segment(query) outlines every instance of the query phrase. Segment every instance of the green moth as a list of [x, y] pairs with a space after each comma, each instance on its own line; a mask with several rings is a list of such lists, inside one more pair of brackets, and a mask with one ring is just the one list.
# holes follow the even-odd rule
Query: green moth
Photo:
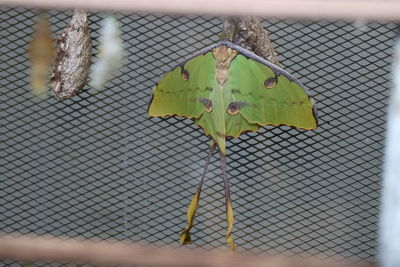
[[198, 188], [188, 208], [187, 215], [187, 226], [180, 236], [181, 244], [191, 243], [190, 232], [198, 205], [204, 177], [211, 157], [216, 146], [218, 146], [221, 160], [221, 166], [224, 180], [226, 212], [228, 228], [226, 236], [227, 243], [233, 251], [236, 247], [231, 235], [234, 219], [226, 169], [226, 138], [231, 137], [235, 138], [248, 131], [257, 131], [261, 126], [272, 125], [276, 126], [285, 125], [310, 130], [317, 128], [317, 115], [313, 100], [300, 82], [291, 75], [279, 67], [249, 51], [227, 40], [223, 40], [197, 52], [180, 63], [163, 77], [154, 88], [153, 95], [148, 108], [148, 115], [152, 117], [179, 116], [191, 119], [204, 130], [205, 134], [212, 138], [211, 147]]

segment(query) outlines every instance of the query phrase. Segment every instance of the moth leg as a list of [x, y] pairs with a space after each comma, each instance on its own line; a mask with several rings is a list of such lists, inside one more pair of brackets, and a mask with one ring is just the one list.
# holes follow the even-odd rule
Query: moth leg
[[190, 229], [192, 228], [195, 215], [198, 205], [202, 188], [203, 183], [208, 166], [216, 145], [217, 144], [213, 141], [211, 145], [203, 171], [200, 182], [198, 188], [189, 205], [187, 212], [187, 224], [184, 230], [180, 235], [180, 244], [191, 244], [192, 242], [190, 233]]
[[230, 193], [229, 186], [228, 178], [226, 168], [226, 157], [220, 150], [220, 155], [221, 167], [223, 175], [224, 183], [225, 194], [226, 216], [228, 227], [226, 235], [226, 240], [231, 250], [231, 251], [235, 251], [236, 247], [236, 246], [231, 235], [234, 222], [233, 212], [232, 205], [231, 197]]

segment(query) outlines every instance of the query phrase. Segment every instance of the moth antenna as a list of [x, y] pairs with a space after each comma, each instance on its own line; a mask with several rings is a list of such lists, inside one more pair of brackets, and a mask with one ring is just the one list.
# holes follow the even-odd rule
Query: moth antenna
[[228, 177], [226, 169], [226, 158], [225, 154], [220, 151], [222, 150], [219, 150], [221, 165], [224, 183], [225, 196], [226, 214], [226, 218], [228, 226], [227, 232], [226, 235], [226, 240], [231, 250], [231, 251], [235, 251], [236, 247], [232, 237], [232, 230], [234, 222], [233, 212], [232, 205], [231, 197], [229, 187]]
[[203, 184], [205, 176], [210, 160], [215, 148], [216, 144], [215, 142], [212, 142], [206, 161], [200, 181], [198, 188], [195, 194], [192, 199], [187, 211], [187, 224], [183, 232], [181, 233], [180, 238], [180, 243], [183, 244], [191, 244], [192, 242], [190, 232], [191, 227], [192, 229], [194, 219], [198, 205]]

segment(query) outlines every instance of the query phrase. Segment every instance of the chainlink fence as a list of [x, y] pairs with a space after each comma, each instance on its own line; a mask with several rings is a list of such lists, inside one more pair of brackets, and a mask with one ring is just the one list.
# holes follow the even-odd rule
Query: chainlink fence
[[[211, 140], [190, 120], [172, 117], [166, 119], [148, 118], [146, 112], [152, 89], [161, 76], [182, 58], [218, 40], [221, 24], [220, 18], [208, 17], [111, 13], [119, 21], [125, 46], [125, 54], [121, 71], [108, 83], [103, 91], [96, 92], [88, 86], [77, 96], [60, 102], [50, 93], [46, 100], [35, 99], [30, 90], [30, 63], [27, 50], [39, 12], [35, 10], [0, 6], [0, 13], [1, 152], [0, 167], [0, 231], [4, 233], [39, 234], [97, 239], [114, 239], [145, 244], [178, 246], [178, 238], [186, 223], [186, 209], [197, 186]], [[326, 257], [375, 260], [377, 253], [377, 234], [386, 113], [391, 74], [392, 48], [396, 34], [396, 25], [358, 22], [280, 20], [272, 18], [263, 21], [271, 36], [283, 67], [301, 80], [314, 96], [318, 107], [319, 127], [314, 131], [297, 130], [286, 127], [266, 127], [255, 133], [248, 133], [227, 142], [228, 166], [235, 218], [234, 237], [240, 251], [311, 255]], [[227, 249], [225, 242], [226, 226], [222, 176], [216, 153], [209, 168], [192, 235], [194, 247]], [[70, 21], [72, 11], [51, 10], [47, 13], [54, 39]], [[89, 17], [95, 62], [101, 20], [110, 13], [91, 13]]]

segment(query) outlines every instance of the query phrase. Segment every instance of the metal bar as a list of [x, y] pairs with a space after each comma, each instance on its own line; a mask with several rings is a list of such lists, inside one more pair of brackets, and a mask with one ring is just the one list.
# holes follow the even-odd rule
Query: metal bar
[[360, 0], [299, 0], [295, 1], [291, 0], [226, 0], [170, 0], [166, 1], [162, 0], [115, 0], [111, 1], [97, 0], [90, 0], [86, 1], [76, 0], [63, 1], [59, 0], [0, 0], [0, 4], [12, 6], [37, 7], [44, 8], [74, 8], [78, 7], [91, 9], [106, 10], [116, 10], [137, 12], [141, 11], [148, 12], [195, 14], [230, 15], [244, 15], [271, 16], [285, 18], [308, 19], [335, 19], [356, 20], [395, 21], [400, 20], [400, 1], [390, 0], [385, 1], [379, 0], [362, 1]]
[[183, 248], [159, 248], [131, 245], [121, 242], [91, 241], [87, 240], [83, 241], [74, 239], [66, 239], [47, 236], [48, 237], [21, 236], [3, 235], [0, 239], [0, 259], [9, 259], [18, 261], [31, 262], [39, 261], [44, 262], [64, 262], [85, 263], [105, 265], [130, 265], [135, 264], [157, 266], [212, 266], [214, 267], [225, 266], [285, 267], [291, 266], [302, 267], [375, 267], [379, 265], [372, 263], [360, 262], [356, 263], [343, 261], [337, 262], [325, 259], [276, 256], [246, 255], [229, 252], [206, 252], [202, 250], [191, 250]]

